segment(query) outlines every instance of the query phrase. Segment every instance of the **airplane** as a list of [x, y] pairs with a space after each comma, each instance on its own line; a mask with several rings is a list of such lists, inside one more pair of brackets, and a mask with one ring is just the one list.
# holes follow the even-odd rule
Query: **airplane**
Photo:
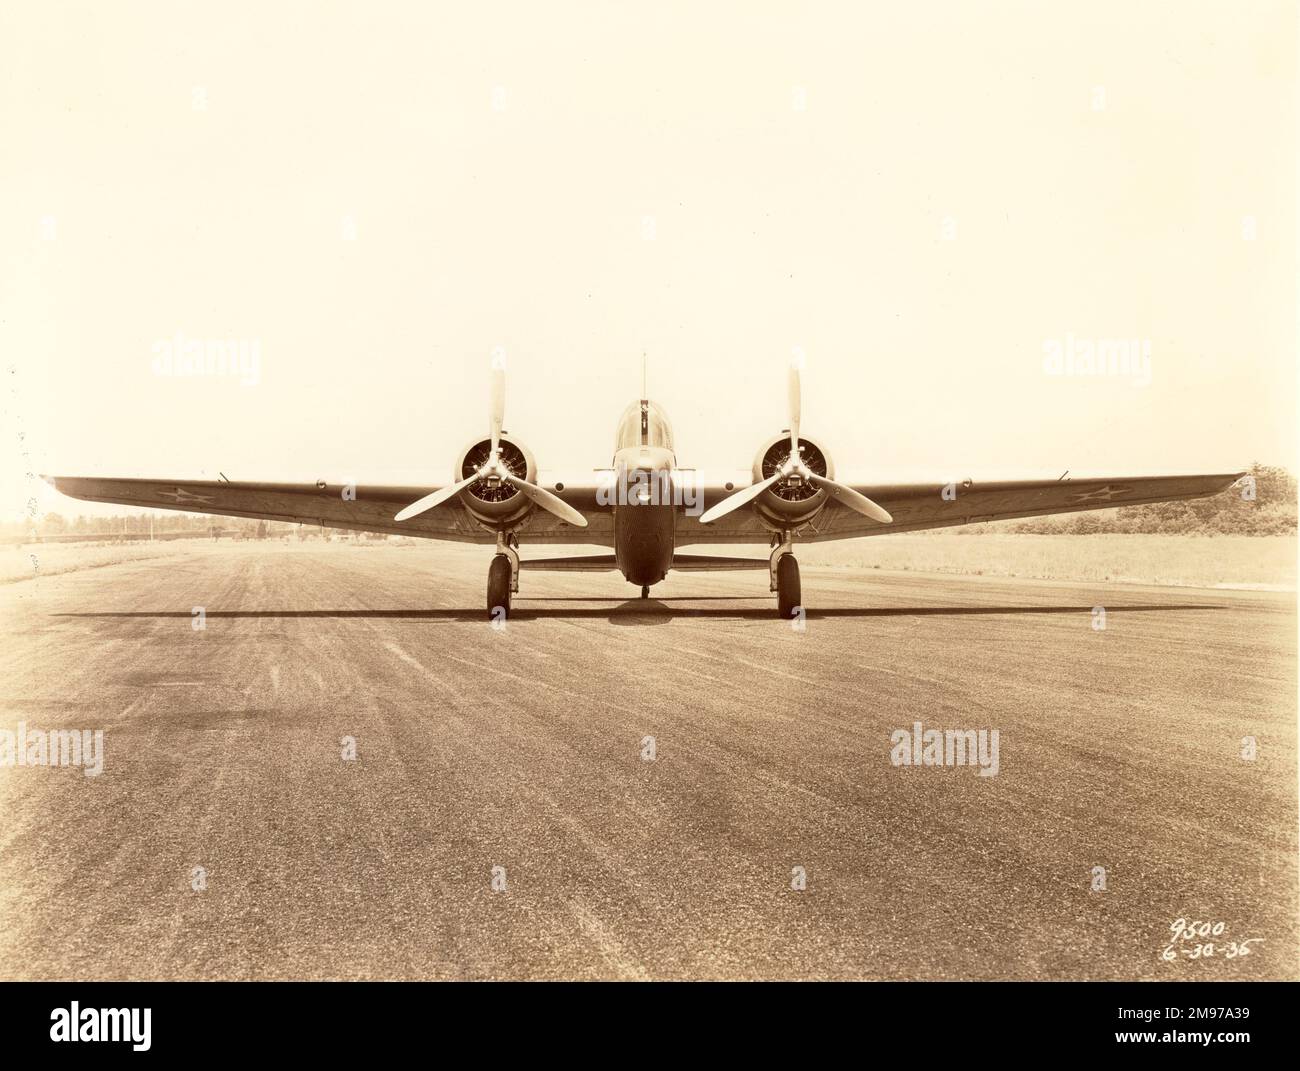
[[[331, 482], [292, 483], [45, 476], [47, 482], [73, 499], [279, 521], [495, 546], [487, 577], [487, 610], [492, 621], [507, 618], [522, 570], [618, 570], [645, 597], [671, 570], [767, 569], [781, 619], [796, 617], [804, 610], [795, 542], [808, 543], [1209, 496], [1223, 491], [1245, 475], [1245, 471], [1191, 475], [998, 480], [937, 480], [903, 483], [850, 484], [839, 481], [827, 447], [801, 434], [801, 383], [799, 367], [791, 365], [787, 382], [788, 427], [760, 444], [749, 473], [709, 479], [677, 464], [671, 425], [662, 407], [644, 396], [631, 403], [618, 421], [611, 466], [572, 477], [541, 473], [525, 443], [504, 431], [504, 370], [491, 370], [488, 437], [473, 440], [457, 456], [454, 482], [443, 485], [404, 486]], [[520, 554], [520, 535], [531, 544], [581, 544], [612, 548], [613, 554], [524, 560]], [[682, 554], [678, 546], [766, 544], [768, 559]]]

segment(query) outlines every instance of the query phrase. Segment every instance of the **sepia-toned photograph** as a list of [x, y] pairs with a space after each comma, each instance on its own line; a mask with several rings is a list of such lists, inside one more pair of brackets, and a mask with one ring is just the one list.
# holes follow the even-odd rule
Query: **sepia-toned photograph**
[[1109, 1043], [1249, 1044], [1251, 987], [1202, 1023], [1186, 986], [1173, 1007], [1161, 984], [1300, 980], [1300, 877], [1297, 870], [1297, 6], [1294, 1], [689, 3], [0, 2], [0, 350], [5, 448], [0, 491], [0, 981], [83, 985], [38, 1006], [40, 1039], [163, 1052], [164, 1012], [104, 983], [617, 982], [1152, 983], [1151, 1012], [1127, 996], [1090, 1026]]

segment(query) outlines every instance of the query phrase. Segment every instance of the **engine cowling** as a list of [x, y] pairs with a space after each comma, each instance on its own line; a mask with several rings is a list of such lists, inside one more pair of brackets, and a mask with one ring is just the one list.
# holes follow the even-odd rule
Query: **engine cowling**
[[[533, 503], [515, 487], [501, 479], [483, 478], [468, 486], [460, 495], [462, 503], [477, 520], [491, 527], [505, 527], [515, 525], [533, 509]], [[537, 471], [534, 457], [527, 447], [502, 433], [499, 445], [500, 462], [511, 474], [530, 483], [536, 481]], [[492, 440], [485, 438], [470, 443], [459, 455], [454, 471], [459, 479], [468, 478], [484, 466], [490, 458]]]
[[[828, 494], [796, 475], [776, 483], [761, 494], [754, 502], [754, 508], [764, 522], [778, 529], [792, 528], [810, 521], [828, 502]], [[756, 482], [772, 477], [790, 457], [790, 435], [786, 433], [768, 440], [759, 450], [753, 463], [753, 478]], [[834, 479], [834, 467], [829, 452], [814, 441], [801, 436], [799, 441], [800, 453], [804, 464], [815, 474]]]

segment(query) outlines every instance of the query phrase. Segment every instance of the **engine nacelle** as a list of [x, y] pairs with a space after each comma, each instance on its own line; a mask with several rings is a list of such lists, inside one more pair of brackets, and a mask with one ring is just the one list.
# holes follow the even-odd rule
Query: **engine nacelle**
[[[778, 530], [794, 528], [811, 520], [828, 503], [828, 494], [796, 475], [767, 488], [754, 502], [754, 509], [765, 523]], [[790, 439], [788, 432], [767, 441], [757, 453], [753, 466], [753, 478], [756, 483], [770, 477], [790, 458]], [[815, 474], [834, 479], [834, 466], [828, 452], [813, 441], [801, 436], [799, 442], [800, 452], [804, 465]]]
[[[503, 528], [515, 525], [531, 511], [534, 504], [515, 487], [500, 479], [484, 478], [468, 486], [460, 495], [461, 502], [477, 520], [493, 528]], [[527, 447], [503, 434], [500, 438], [500, 463], [513, 475], [528, 482], [535, 482], [537, 474], [535, 459]], [[486, 438], [471, 443], [460, 454], [454, 471], [458, 480], [471, 476], [485, 465], [490, 458], [491, 440]]]

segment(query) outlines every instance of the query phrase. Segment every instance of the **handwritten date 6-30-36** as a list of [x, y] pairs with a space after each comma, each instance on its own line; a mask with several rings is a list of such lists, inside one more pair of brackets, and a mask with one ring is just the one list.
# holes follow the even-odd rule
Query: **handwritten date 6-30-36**
[[1191, 960], [1211, 958], [1233, 959], [1251, 954], [1251, 945], [1262, 942], [1265, 938], [1255, 937], [1239, 940], [1231, 940], [1226, 937], [1226, 924], [1221, 921], [1193, 921], [1180, 917], [1170, 925], [1171, 936], [1169, 944], [1162, 950], [1161, 959], [1168, 962], [1176, 960], [1180, 954]]

